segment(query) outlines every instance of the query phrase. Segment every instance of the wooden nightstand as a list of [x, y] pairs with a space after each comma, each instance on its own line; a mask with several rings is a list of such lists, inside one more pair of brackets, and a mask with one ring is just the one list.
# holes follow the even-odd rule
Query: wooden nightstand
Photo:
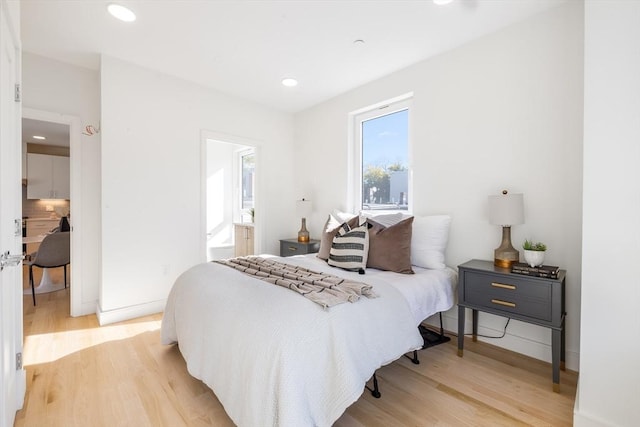
[[312, 239], [308, 242], [298, 242], [296, 237], [292, 239], [284, 239], [280, 240], [280, 256], [285, 257], [304, 254], [315, 253], [319, 251], [320, 240], [316, 240]]
[[471, 260], [459, 266], [458, 303], [458, 355], [462, 358], [464, 341], [465, 308], [472, 308], [473, 341], [477, 340], [478, 324], [478, 312], [480, 311], [511, 318], [552, 329], [552, 354], [553, 390], [559, 393], [559, 369], [565, 370], [565, 280], [566, 270], [559, 270], [558, 279], [553, 279], [513, 274], [507, 269], [494, 266], [493, 261]]

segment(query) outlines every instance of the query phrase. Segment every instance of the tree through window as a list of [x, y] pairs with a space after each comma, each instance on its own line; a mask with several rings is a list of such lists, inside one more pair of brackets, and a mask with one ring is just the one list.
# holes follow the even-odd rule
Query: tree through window
[[361, 175], [360, 190], [360, 210], [408, 210], [410, 197], [409, 174], [409, 140], [408, 136], [409, 120], [409, 110], [406, 102], [399, 104], [387, 106], [384, 110], [377, 110], [364, 113], [356, 117], [356, 121], [360, 124], [359, 128], [360, 168]]

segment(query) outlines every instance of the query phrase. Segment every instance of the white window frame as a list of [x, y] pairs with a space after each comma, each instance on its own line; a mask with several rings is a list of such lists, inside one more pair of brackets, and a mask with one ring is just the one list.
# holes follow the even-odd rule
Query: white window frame
[[380, 214], [400, 212], [411, 214], [413, 210], [413, 200], [414, 196], [413, 185], [413, 161], [412, 124], [412, 101], [413, 93], [401, 96], [366, 107], [350, 113], [349, 128], [350, 128], [349, 163], [347, 206], [351, 212], [358, 213], [362, 212], [362, 172], [363, 168], [362, 159], [362, 122], [404, 110], [408, 110], [408, 203], [407, 210], [383, 210], [365, 211], [376, 215]]
[[[233, 174], [235, 194], [235, 200], [236, 200], [234, 212], [236, 212], [233, 217], [238, 218], [237, 221], [244, 222], [250, 222], [250, 209], [243, 208], [243, 190], [242, 186], [243, 160], [243, 156], [252, 155], [256, 156], [256, 151], [254, 147], [240, 149], [235, 152], [235, 157]], [[255, 205], [255, 195], [256, 187], [254, 181], [254, 207]]]

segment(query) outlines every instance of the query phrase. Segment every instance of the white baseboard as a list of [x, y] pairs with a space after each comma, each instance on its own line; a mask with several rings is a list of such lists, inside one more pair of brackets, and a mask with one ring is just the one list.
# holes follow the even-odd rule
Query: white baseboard
[[593, 415], [586, 414], [580, 411], [580, 383], [578, 379], [578, 384], [576, 392], [576, 396], [574, 406], [573, 427], [611, 427], [614, 425], [593, 417]]
[[147, 303], [105, 311], [102, 310], [98, 304], [96, 308], [96, 313], [100, 326], [105, 325], [140, 317], [161, 312], [164, 310], [166, 303], [166, 299], [155, 301]]
[[72, 317], [78, 317], [87, 315], [94, 314], [96, 313], [97, 301], [93, 301], [89, 302], [84, 302], [81, 304], [79, 312], [74, 312], [72, 313]]
[[574, 408], [573, 427], [612, 427], [615, 425], [595, 418], [591, 415], [582, 413]]
[[603, 423], [588, 416], [589, 415], [581, 414], [578, 412], [574, 412], [573, 423], [573, 427], [610, 427], [610, 424]]
[[17, 395], [16, 404], [16, 411], [22, 409], [24, 405], [24, 400], [26, 393], [26, 389], [27, 377], [25, 369], [18, 369], [16, 372], [16, 391]]
[[[525, 337], [511, 334], [507, 331], [504, 337], [499, 339], [489, 339], [478, 336], [478, 340], [484, 342], [540, 360], [551, 363], [551, 346]], [[450, 314], [456, 310], [451, 310], [443, 314], [443, 326], [445, 330], [457, 333], [458, 327], [458, 321], [457, 317]], [[572, 351], [565, 350], [565, 363], [567, 368], [574, 371], [579, 371], [579, 353]], [[478, 327], [478, 333], [483, 335], [496, 336], [501, 335], [503, 331], [486, 327], [481, 324]], [[439, 327], [439, 320], [437, 315], [428, 319], [425, 323], [434, 326]]]

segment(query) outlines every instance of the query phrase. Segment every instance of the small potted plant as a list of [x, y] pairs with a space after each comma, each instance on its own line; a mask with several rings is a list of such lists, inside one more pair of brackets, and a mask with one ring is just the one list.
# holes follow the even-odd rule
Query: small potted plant
[[523, 245], [524, 253], [524, 257], [527, 263], [532, 267], [542, 266], [545, 256], [545, 252], [547, 248], [545, 244], [541, 242], [534, 242], [526, 239]]

